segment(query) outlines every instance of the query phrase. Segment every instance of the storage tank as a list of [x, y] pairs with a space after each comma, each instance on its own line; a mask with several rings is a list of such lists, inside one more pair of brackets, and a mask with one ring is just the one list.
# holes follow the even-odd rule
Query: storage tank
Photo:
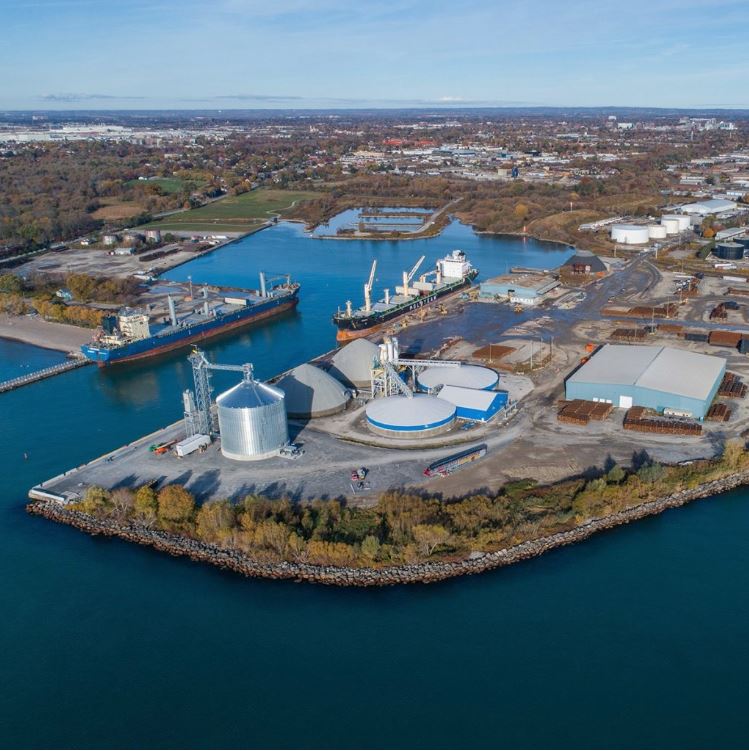
[[385, 436], [412, 439], [427, 438], [447, 431], [452, 427], [456, 416], [456, 406], [436, 397], [423, 394], [414, 394], [413, 397], [398, 395], [377, 399], [369, 402], [366, 407], [366, 416], [369, 428], [376, 434]]
[[720, 242], [722, 243], [717, 243], [714, 252], [717, 257], [724, 260], [739, 260], [743, 258], [745, 248], [742, 244], [735, 242]]
[[667, 235], [667, 231], [665, 226], [658, 224], [654, 224], [652, 225], [648, 225], [648, 233], [649, 239], [665, 239]]
[[379, 357], [379, 347], [365, 338], [353, 340], [347, 344], [336, 353], [331, 360], [332, 366], [329, 371], [332, 376], [346, 385], [358, 388], [368, 388], [371, 384], [371, 370], [373, 361]]
[[284, 394], [280, 389], [251, 379], [246, 379], [216, 398], [222, 454], [227, 458], [241, 461], [258, 460], [277, 454], [278, 450], [288, 442], [288, 433]]
[[104, 234], [102, 237], [102, 241], [105, 246], [113, 246], [119, 241], [119, 237], [115, 234]]
[[749, 249], [749, 236], [739, 237], [733, 238], [733, 242], [740, 244], [744, 247], [745, 251]]
[[674, 235], [679, 233], [679, 223], [676, 219], [667, 216], [663, 216], [660, 221], [661, 225], [665, 228], [668, 235]]
[[420, 391], [428, 391], [443, 386], [455, 386], [483, 390], [490, 390], [495, 388], [499, 380], [497, 372], [488, 367], [473, 365], [461, 365], [454, 367], [429, 367], [417, 375], [417, 386]]
[[161, 242], [161, 234], [160, 230], [154, 229], [150, 229], [145, 231], [145, 236], [148, 241], [155, 242]]
[[691, 220], [688, 215], [680, 214], [668, 214], [662, 216], [661, 219], [674, 220], [677, 224], [677, 231], [682, 232], [690, 229], [691, 225]]
[[623, 224], [614, 224], [611, 229], [611, 239], [615, 242], [625, 244], [644, 244], [648, 242], [649, 236], [648, 227], [645, 225]]
[[275, 385], [284, 393], [287, 413], [289, 417], [300, 418], [311, 418], [328, 416], [344, 410], [350, 398], [350, 393], [341, 383], [320, 368], [305, 363], [295, 368], [278, 381]]

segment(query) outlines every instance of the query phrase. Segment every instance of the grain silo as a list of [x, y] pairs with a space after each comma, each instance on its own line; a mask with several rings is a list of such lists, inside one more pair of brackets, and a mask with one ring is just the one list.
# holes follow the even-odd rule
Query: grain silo
[[289, 417], [298, 418], [311, 418], [328, 416], [343, 411], [350, 399], [350, 393], [341, 383], [324, 371], [310, 364], [305, 363], [295, 368], [280, 379], [275, 385], [284, 393], [287, 413]]
[[263, 459], [277, 454], [278, 450], [288, 443], [288, 432], [284, 393], [277, 388], [246, 377], [242, 382], [218, 396], [216, 400], [222, 454], [229, 459], [244, 461]]
[[333, 356], [329, 373], [345, 385], [358, 388], [368, 388], [371, 384], [371, 372], [373, 361], [379, 357], [379, 347], [365, 338], [361, 338], [348, 343]]
[[453, 426], [456, 416], [456, 406], [437, 397], [423, 394], [415, 394], [412, 396], [396, 395], [370, 401], [366, 407], [366, 417], [369, 428], [376, 434], [403, 439], [417, 439], [430, 437], [447, 431]]
[[416, 379], [419, 390], [424, 391], [430, 391], [436, 388], [446, 385], [483, 390], [490, 390], [495, 388], [499, 380], [499, 375], [491, 368], [475, 365], [461, 365], [452, 367], [446, 366], [435, 366], [427, 368], [417, 375]]

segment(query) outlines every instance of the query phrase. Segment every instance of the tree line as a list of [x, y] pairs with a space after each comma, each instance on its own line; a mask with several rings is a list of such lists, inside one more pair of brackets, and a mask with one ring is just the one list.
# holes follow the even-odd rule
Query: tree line
[[322, 565], [378, 567], [403, 563], [457, 559], [475, 551], [489, 552], [569, 529], [596, 517], [605, 516], [749, 468], [749, 456], [742, 441], [729, 441], [718, 459], [698, 461], [689, 466], [666, 466], [651, 460], [645, 453], [634, 457], [631, 469], [613, 464], [593, 477], [575, 479], [541, 487], [532, 479], [507, 483], [497, 494], [474, 494], [462, 499], [446, 501], [396, 489], [384, 493], [372, 508], [351, 507], [338, 500], [316, 500], [310, 503], [294, 503], [287, 499], [273, 500], [253, 494], [236, 503], [221, 498], [198, 504], [188, 489], [175, 483], [157, 490], [147, 485], [136, 489], [89, 487], [73, 508], [88, 514], [125, 523], [133, 521], [162, 530], [241, 551], [261, 560], [305, 562]]

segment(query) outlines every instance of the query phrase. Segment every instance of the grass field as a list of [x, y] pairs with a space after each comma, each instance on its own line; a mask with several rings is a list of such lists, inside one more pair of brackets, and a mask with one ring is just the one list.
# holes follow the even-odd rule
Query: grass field
[[123, 201], [116, 197], [100, 198], [101, 207], [92, 214], [92, 218], [107, 221], [111, 221], [125, 219], [135, 216], [143, 212], [143, 206], [135, 202], [129, 201]]
[[202, 230], [239, 232], [251, 229], [275, 214], [281, 214], [295, 202], [314, 197], [320, 194], [307, 191], [291, 191], [263, 188], [236, 196], [229, 196], [202, 207], [170, 215], [145, 227], [167, 230], [202, 231]]
[[[160, 177], [158, 178], [153, 178], [143, 181], [137, 179], [131, 180], [124, 184], [128, 186], [134, 186], [138, 185], [147, 186], [159, 186], [163, 192], [167, 194], [173, 194], [182, 191], [187, 183], [179, 178], [171, 177]], [[197, 185], [194, 181], [191, 185]]]

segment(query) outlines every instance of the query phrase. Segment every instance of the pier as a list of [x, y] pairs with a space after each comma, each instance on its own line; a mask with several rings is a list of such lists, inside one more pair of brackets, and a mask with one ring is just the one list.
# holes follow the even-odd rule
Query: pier
[[83, 358], [77, 358], [59, 364], [2, 382], [0, 382], [0, 393], [4, 393], [41, 380], [81, 367], [92, 364], [92, 362]]

